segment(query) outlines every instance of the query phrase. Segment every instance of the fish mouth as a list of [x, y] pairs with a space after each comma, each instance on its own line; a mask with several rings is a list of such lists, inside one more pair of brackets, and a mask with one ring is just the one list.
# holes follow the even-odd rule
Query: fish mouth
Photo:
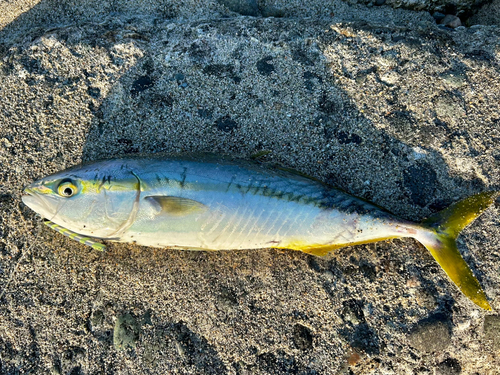
[[39, 194], [37, 194], [35, 190], [28, 186], [24, 190], [21, 198], [23, 203], [31, 209], [42, 216], [47, 217], [51, 216], [51, 210], [49, 205], [47, 201]]
[[24, 203], [29, 206], [32, 201], [37, 199], [35, 194], [31, 188], [30, 187], [26, 187], [23, 191], [21, 198], [23, 202]]
[[37, 212], [38, 212], [37, 206], [44, 205], [44, 203], [41, 198], [40, 198], [36, 195], [34, 193], [31, 189], [26, 188], [23, 193], [22, 197], [21, 198], [24, 204], [25, 204], [32, 209]]

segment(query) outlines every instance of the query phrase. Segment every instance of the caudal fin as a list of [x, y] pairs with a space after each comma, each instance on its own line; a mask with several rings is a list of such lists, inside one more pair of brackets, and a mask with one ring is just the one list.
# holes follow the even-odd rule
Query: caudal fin
[[500, 192], [484, 192], [467, 198], [452, 205], [444, 210], [433, 215], [422, 222], [423, 227], [429, 230], [417, 238], [430, 252], [451, 279], [458, 287], [462, 293], [479, 306], [486, 310], [491, 310], [485, 294], [478, 281], [461, 255], [457, 248], [456, 239], [461, 231], [474, 220], [493, 203], [495, 199], [499, 196]]

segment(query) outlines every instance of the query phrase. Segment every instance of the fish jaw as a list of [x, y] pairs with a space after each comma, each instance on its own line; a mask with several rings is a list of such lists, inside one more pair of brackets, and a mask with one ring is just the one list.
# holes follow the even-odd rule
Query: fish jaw
[[25, 188], [23, 192], [22, 199], [23, 203], [27, 205], [31, 209], [41, 216], [48, 219], [55, 215], [58, 210], [51, 208], [52, 204], [49, 204], [48, 200], [50, 196], [49, 193], [49, 189], [43, 185], [38, 183], [33, 183]]
[[23, 194], [22, 199], [23, 203], [26, 205], [31, 209], [37, 213], [44, 217], [48, 215], [44, 215], [45, 207], [44, 208], [44, 203], [39, 197], [29, 194]]

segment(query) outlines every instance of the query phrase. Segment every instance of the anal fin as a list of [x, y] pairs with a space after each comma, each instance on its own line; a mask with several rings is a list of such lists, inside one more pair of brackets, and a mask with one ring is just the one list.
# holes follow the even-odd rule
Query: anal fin
[[346, 243], [338, 244], [312, 244], [304, 243], [300, 241], [294, 241], [282, 246], [276, 247], [282, 249], [289, 249], [301, 251], [308, 254], [319, 256], [326, 256], [329, 252], [345, 247], [358, 245], [372, 243], [392, 239], [397, 237], [392, 236], [390, 237], [382, 237], [374, 239], [363, 241]]

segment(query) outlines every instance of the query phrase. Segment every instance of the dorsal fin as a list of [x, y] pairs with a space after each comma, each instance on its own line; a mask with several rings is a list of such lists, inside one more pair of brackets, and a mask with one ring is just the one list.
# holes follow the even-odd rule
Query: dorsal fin
[[191, 199], [174, 196], [148, 196], [143, 199], [147, 200], [154, 206], [158, 208], [158, 214], [164, 214], [180, 216], [184, 215], [188, 215], [194, 213], [199, 213], [204, 211], [208, 208], [205, 205], [197, 201]]

